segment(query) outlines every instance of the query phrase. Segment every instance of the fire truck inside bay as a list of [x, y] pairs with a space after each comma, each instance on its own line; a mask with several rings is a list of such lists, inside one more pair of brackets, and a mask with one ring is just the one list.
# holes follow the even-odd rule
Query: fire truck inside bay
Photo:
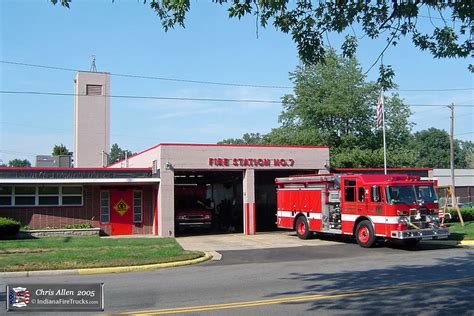
[[366, 174], [348, 174], [342, 175], [326, 174], [324, 175], [303, 175], [276, 179], [277, 189], [277, 227], [295, 230], [298, 238], [305, 239], [311, 236], [313, 232], [354, 236], [359, 245], [366, 248], [371, 247], [379, 240], [398, 239], [408, 246], [415, 246], [421, 239], [440, 239], [449, 237], [449, 229], [440, 224], [438, 213], [438, 203], [433, 180], [421, 180], [418, 176], [398, 175]]

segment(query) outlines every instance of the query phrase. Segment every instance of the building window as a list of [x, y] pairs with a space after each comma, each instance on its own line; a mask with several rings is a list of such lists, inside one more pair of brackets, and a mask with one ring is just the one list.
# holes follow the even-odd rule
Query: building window
[[0, 186], [0, 206], [8, 206], [12, 205], [13, 189], [13, 187], [11, 186]]
[[102, 95], [102, 85], [86, 85], [86, 95]]
[[62, 205], [82, 205], [83, 201], [82, 202], [83, 196], [83, 188], [80, 186], [63, 186], [62, 189]]
[[38, 204], [47, 206], [50, 205], [50, 206], [55, 205], [59, 205], [59, 187], [57, 186], [47, 186], [43, 187], [38, 187]]
[[20, 206], [35, 206], [36, 204], [36, 187], [34, 186], [15, 186], [14, 189], [14, 204]]
[[0, 206], [83, 206], [83, 190], [82, 186], [55, 186], [41, 185], [33, 186], [20, 185], [16, 186], [0, 186]]
[[110, 196], [109, 191], [101, 191], [100, 196], [100, 222], [106, 224], [110, 222]]
[[136, 223], [142, 223], [142, 191], [134, 191], [133, 198], [133, 222]]

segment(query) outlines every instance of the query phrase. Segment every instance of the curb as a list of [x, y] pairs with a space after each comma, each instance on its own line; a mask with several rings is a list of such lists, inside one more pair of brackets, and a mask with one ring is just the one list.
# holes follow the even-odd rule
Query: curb
[[460, 243], [458, 244], [465, 245], [474, 246], [474, 240], [463, 240], [458, 242]]
[[133, 272], [154, 270], [163, 268], [167, 268], [183, 266], [201, 263], [213, 258], [212, 254], [205, 252], [203, 256], [195, 259], [172, 262], [154, 264], [131, 266], [114, 267], [94, 268], [75, 269], [63, 270], [51, 270], [29, 271], [5, 272], [0, 272], [0, 277], [23, 277], [61, 275], [86, 275], [95, 274], [118, 273]]

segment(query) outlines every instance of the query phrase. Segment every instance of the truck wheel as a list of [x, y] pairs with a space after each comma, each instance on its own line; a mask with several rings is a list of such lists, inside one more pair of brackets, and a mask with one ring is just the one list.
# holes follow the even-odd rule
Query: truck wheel
[[297, 236], [301, 239], [307, 239], [309, 238], [311, 234], [307, 220], [304, 215], [297, 218], [296, 225], [295, 224], [296, 232]]
[[372, 247], [375, 243], [376, 241], [376, 237], [371, 223], [367, 220], [363, 220], [357, 225], [356, 232], [356, 240], [357, 242], [361, 247], [368, 248]]

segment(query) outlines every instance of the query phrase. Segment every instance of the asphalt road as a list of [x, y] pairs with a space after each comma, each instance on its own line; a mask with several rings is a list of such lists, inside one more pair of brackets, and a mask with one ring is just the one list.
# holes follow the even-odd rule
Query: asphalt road
[[[210, 261], [199, 265], [146, 272], [85, 276], [44, 277], [4, 279], [4, 283], [13, 282], [46, 283], [105, 282], [105, 304], [107, 313], [125, 313], [146, 312], [166, 314], [184, 313], [190, 315], [317, 315], [336, 314], [360, 315], [369, 314], [474, 315], [474, 248], [451, 247], [424, 243], [416, 250], [401, 249], [393, 246], [363, 249], [355, 244], [336, 242], [332, 245], [313, 247], [303, 247], [222, 252], [224, 258], [220, 261]], [[5, 293], [1, 292], [0, 300], [5, 302]]]

